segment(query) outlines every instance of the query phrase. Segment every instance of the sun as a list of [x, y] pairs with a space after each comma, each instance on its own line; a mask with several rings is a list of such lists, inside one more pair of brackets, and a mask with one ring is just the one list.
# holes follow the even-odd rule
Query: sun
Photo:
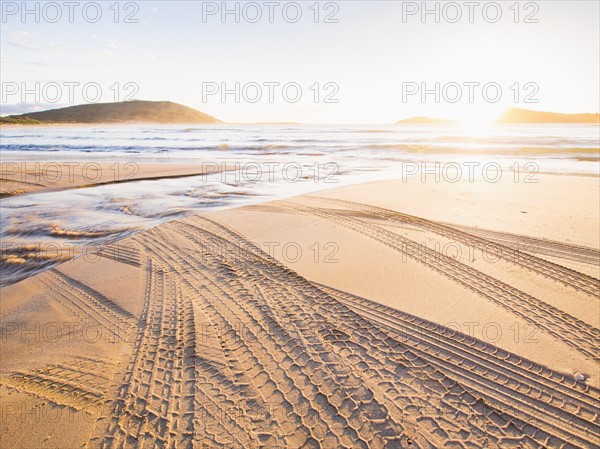
[[484, 136], [489, 133], [504, 110], [502, 106], [488, 104], [481, 106], [473, 104], [469, 104], [458, 114], [457, 121], [459, 126], [465, 135], [475, 138]]

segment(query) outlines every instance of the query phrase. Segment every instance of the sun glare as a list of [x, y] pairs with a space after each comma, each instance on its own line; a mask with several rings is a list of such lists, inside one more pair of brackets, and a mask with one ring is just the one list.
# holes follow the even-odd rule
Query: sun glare
[[485, 135], [489, 132], [503, 112], [503, 108], [491, 105], [487, 105], [484, 107], [475, 107], [475, 105], [468, 105], [472, 107], [465, 108], [465, 109], [457, 118], [458, 124], [465, 134], [470, 137], [481, 137]]

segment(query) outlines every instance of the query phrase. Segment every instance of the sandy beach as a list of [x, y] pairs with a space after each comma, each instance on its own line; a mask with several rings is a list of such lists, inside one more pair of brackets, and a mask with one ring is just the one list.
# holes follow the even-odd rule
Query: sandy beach
[[[497, 182], [422, 182], [417, 176], [407, 181], [393, 179], [319, 191], [309, 195], [207, 213], [170, 221], [61, 264], [1, 290], [2, 343], [1, 358], [2, 447], [21, 448], [205, 448], [342, 448], [591, 448], [599, 446], [600, 249], [597, 178], [540, 174], [536, 184], [516, 183], [508, 176]], [[156, 167], [143, 176], [191, 174]]]
[[333, 1], [315, 2], [5, 2], [1, 4], [0, 195], [0, 449], [600, 449], [600, 1], [489, 2]]

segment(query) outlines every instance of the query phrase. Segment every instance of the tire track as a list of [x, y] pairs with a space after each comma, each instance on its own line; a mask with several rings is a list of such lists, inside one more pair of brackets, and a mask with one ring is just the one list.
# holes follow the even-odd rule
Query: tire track
[[137, 268], [140, 268], [142, 264], [139, 252], [137, 248], [132, 248], [125, 244], [114, 243], [114, 244], [101, 246], [96, 253], [96, 255], [118, 262], [130, 265]]
[[195, 384], [193, 356], [187, 348], [195, 348], [192, 324], [187, 313], [184, 298], [174, 282], [166, 276], [163, 269], [148, 261], [146, 269], [147, 277], [143, 319], [136, 338], [134, 349], [122, 381], [117, 389], [114, 404], [109, 413], [98, 420], [95, 435], [87, 444], [105, 449], [112, 448], [165, 447], [193, 447], [194, 413], [193, 401]]
[[79, 281], [55, 269], [48, 270], [68, 284], [69, 284], [85, 294], [89, 298], [94, 301], [94, 306], [106, 310], [108, 310], [114, 315], [120, 316], [124, 319], [131, 321], [135, 321], [135, 316], [130, 312], [126, 310], [99, 292], [93, 289], [86, 284]]
[[[598, 396], [599, 390], [552, 371], [495, 347], [463, 335], [459, 335], [447, 329], [441, 337], [439, 332], [432, 332], [432, 328], [441, 327], [434, 324], [384, 306], [380, 306], [386, 310], [379, 315], [387, 318], [392, 310], [406, 319], [400, 324], [419, 330], [408, 343], [412, 349], [416, 345], [420, 346], [419, 353], [426, 360], [432, 359], [428, 355], [432, 341], [442, 345], [443, 353], [454, 355], [441, 365], [439, 356], [430, 361], [444, 372], [455, 371], [453, 379], [464, 382], [470, 376], [474, 381], [468, 382], [468, 386], [479, 386], [476, 390], [493, 402], [499, 404], [517, 404], [509, 407], [519, 415], [527, 414], [526, 421], [530, 422], [529, 417], [532, 411], [540, 428], [545, 430], [550, 435], [559, 435], [564, 441], [577, 442], [583, 447], [595, 447], [599, 440], [598, 422]], [[531, 437], [539, 433], [538, 439], [544, 439], [544, 431], [537, 430], [530, 425], [524, 428]], [[244, 238], [223, 225], [218, 225], [228, 232], [227, 241]], [[478, 378], [483, 374], [494, 387], [490, 388]], [[463, 369], [456, 373], [457, 356], [461, 357], [460, 364]], [[247, 248], [251, 243], [241, 240], [238, 245]], [[334, 293], [334, 289], [318, 285], [324, 291]], [[202, 229], [196, 228], [197, 233], [210, 227], [203, 223]], [[416, 319], [421, 323], [420, 327], [412, 324]], [[477, 368], [474, 375], [470, 373], [472, 366]], [[496, 390], [504, 391], [502, 395], [497, 395]], [[339, 294], [331, 296], [338, 300]], [[568, 409], [565, 414], [562, 408]], [[257, 249], [253, 254], [261, 252]]]
[[[196, 390], [197, 394], [196, 403], [201, 411], [195, 423], [196, 439], [209, 447], [217, 445], [229, 448], [258, 448], [256, 428], [260, 423], [260, 415], [249, 413], [248, 409], [265, 408], [256, 394], [249, 386], [249, 380], [240, 365], [231, 355], [232, 351], [231, 338], [232, 329], [223, 330], [210, 318], [211, 312], [201, 305], [202, 298], [194, 298], [196, 313], [202, 317], [198, 322], [204, 323], [205, 327], [199, 334], [203, 342], [198, 346], [197, 379]], [[272, 442], [272, 438], [263, 438], [263, 442]]]
[[[598, 411], [600, 404], [597, 388], [586, 387], [590, 394], [584, 394], [580, 390], [567, 388], [562, 384], [553, 382], [514, 363], [510, 363], [508, 359], [523, 361], [516, 356], [486, 343], [389, 307], [319, 284], [320, 288], [327, 292], [333, 297], [408, 344], [422, 357], [455, 380], [464, 382], [481, 394], [492, 398], [495, 402], [512, 408], [517, 414], [526, 416], [530, 424], [534, 423], [541, 429], [558, 435], [566, 441], [585, 447], [594, 447], [600, 443], [600, 417]], [[509, 405], [517, 403], [516, 408]]]
[[[295, 337], [305, 354], [310, 355], [312, 360], [322, 363], [321, 367], [325, 370], [320, 377], [328, 381], [328, 397], [340, 384], [356, 388], [363, 383], [368, 388], [369, 393], [361, 392], [363, 394], [378, 396], [382, 400], [386, 394], [375, 384], [366, 378], [357, 378], [352, 369], [345, 365], [343, 358], [337, 356], [327, 337], [335, 334], [328, 326], [324, 325], [325, 317], [312, 329], [302, 324], [310, 321], [315, 322], [315, 317], [308, 314], [299, 306], [302, 302], [290, 301], [290, 294], [296, 293], [294, 289], [287, 287], [282, 290], [282, 286], [267, 277], [253, 283], [260, 298], [264, 299], [267, 305], [271, 304], [270, 312], [276, 315], [275, 328], [269, 328], [270, 332], [275, 334], [284, 333], [291, 338]], [[206, 224], [202, 230], [191, 225], [192, 233], [187, 236], [194, 240], [196, 233], [205, 233]], [[212, 231], [205, 235], [216, 237], [216, 244], [229, 242], [223, 239]], [[242, 276], [244, 263], [236, 263], [238, 276]], [[280, 268], [269, 259], [259, 258], [263, 263], [266, 259], [271, 268]], [[366, 442], [376, 437], [376, 433], [365, 436], [361, 441]], [[229, 255], [238, 262], [239, 253], [229, 251]], [[252, 272], [256, 274], [256, 260], [252, 260]], [[295, 313], [277, 313], [283, 308], [286, 312], [293, 309]], [[243, 240], [243, 246], [249, 248], [252, 243]], [[225, 255], [227, 247], [223, 246], [221, 254]], [[392, 410], [383, 411], [383, 416], [389, 414]], [[371, 408], [377, 409], [379, 405], [371, 404]], [[336, 403], [336, 398], [330, 398], [331, 403]], [[318, 381], [313, 380], [314, 384], [319, 385]], [[215, 222], [206, 221], [211, 224], [216, 225]], [[322, 357], [326, 353], [326, 360]], [[180, 223], [174, 223], [175, 227]], [[303, 279], [296, 276], [295, 279]], [[359, 420], [364, 422], [365, 418]]]
[[[289, 289], [298, 292], [308, 289], [303, 295], [305, 299], [313, 298], [319, 294], [319, 303], [323, 312], [331, 315], [331, 310], [339, 306], [345, 315], [335, 320], [327, 319], [327, 316], [323, 316], [324, 322], [353, 322], [348, 315], [352, 316], [356, 321], [357, 317], [344, 306], [335, 305], [327, 295], [317, 289], [302, 278], [296, 275], [285, 268], [280, 266], [273, 260], [267, 257], [262, 257], [263, 264], [269, 262], [265, 268], [267, 277], [256, 284], [266, 286], [263, 288], [268, 289], [269, 294], [278, 305], [278, 309], [293, 310], [293, 304], [287, 304], [284, 298], [280, 299], [274, 290], [273, 286], [269, 284], [268, 280], [273, 276], [274, 272], [283, 270], [288, 276], [284, 285], [290, 285]], [[348, 337], [358, 329], [364, 328], [363, 333], [369, 327], [366, 323], [362, 323], [362, 327], [359, 323], [349, 328], [347, 333], [337, 329], [329, 329], [325, 328], [322, 335], [326, 335], [330, 341], [335, 342], [339, 347], [333, 350], [338, 350], [342, 349], [344, 355], [348, 356], [347, 352], [350, 351], [351, 356], [358, 358], [357, 347], [362, 351], [374, 353], [366, 349], [371, 345], [365, 347], [361, 345], [357, 346], [349, 345], [347, 341], [339, 341], [340, 335]], [[363, 357], [362, 362], [365, 366], [367, 360], [371, 366], [368, 370], [368, 377], [377, 378], [381, 379], [383, 385], [387, 385], [387, 391], [394, 391], [394, 389], [402, 384], [398, 382], [398, 372], [389, 370], [389, 374], [381, 376], [374, 368], [382, 362], [377, 362], [377, 358], [370, 358], [365, 359], [365, 354], [361, 354]], [[439, 389], [445, 390], [452, 385], [452, 391], [455, 392], [463, 390], [455, 382], [448, 379], [445, 381], [441, 381], [439, 375], [444, 380], [443, 374], [439, 373], [434, 378], [426, 376], [422, 380], [430, 389], [429, 403], [433, 402], [431, 395], [439, 395]], [[449, 436], [453, 433], [450, 425], [445, 432], [436, 421], [444, 421], [438, 417], [433, 418], [429, 417], [422, 417], [420, 423], [422, 427], [424, 422], [432, 423], [436, 423], [435, 425], [439, 430], [437, 435], [445, 435], [445, 438], [435, 444], [435, 437], [430, 444], [433, 447], [441, 447], [447, 445], [450, 447], [453, 439]], [[505, 414], [502, 415], [507, 419], [492, 411], [492, 415], [507, 426], [510, 422], [509, 429], [509, 433], [522, 435], [518, 439], [523, 445], [528, 446], [527, 439], [513, 423], [518, 421]], [[390, 393], [389, 397], [382, 397], [382, 402], [386, 403], [389, 401], [391, 405], [395, 403], [400, 403], [407, 400], [410, 394], [402, 394], [396, 389], [394, 393]], [[191, 231], [189, 237], [210, 233], [214, 230], [208, 231], [211, 221], [206, 219], [200, 220], [198, 217], [197, 221], [201, 221], [201, 225]], [[373, 342], [377, 349], [375, 353], [380, 358], [383, 349], [376, 344], [381, 341], [381, 336], [370, 334], [363, 335], [363, 341]], [[250, 260], [253, 272], [259, 271], [263, 271], [258, 264], [261, 259], [254, 254], [254, 251], [246, 251], [241, 253], [251, 257]], [[422, 361], [420, 362], [414, 362], [419, 365], [418, 371], [423, 375], [428, 372], [436, 372], [438, 371]], [[221, 236], [222, 242], [216, 242], [212, 247], [218, 247], [220, 243], [226, 247], [235, 241], [235, 235], [229, 234], [225, 238]], [[498, 430], [498, 435], [503, 435], [501, 438], [497, 439], [503, 447], [511, 442], [514, 443], [508, 435], [502, 430]], [[463, 391], [464, 398], [468, 401], [471, 400], [470, 405], [476, 404], [488, 410], [490, 409], [483, 403], [479, 402], [469, 394]], [[394, 352], [388, 345], [388, 360], [398, 359], [397, 349], [399, 345], [396, 340], [394, 343]], [[251, 244], [247, 241], [240, 241], [238, 247], [248, 248]], [[480, 444], [488, 437], [484, 431], [480, 429]], [[240, 255], [234, 248], [230, 256], [232, 261]], [[295, 320], [301, 323], [309, 320], [298, 314]], [[409, 353], [410, 360], [416, 361], [420, 359], [416, 356]], [[482, 419], [488, 426], [492, 424], [483, 415]], [[172, 223], [173, 227], [181, 228], [180, 223]], [[374, 396], [377, 396], [376, 387], [371, 390]], [[426, 440], [425, 435], [421, 435], [420, 441]], [[389, 335], [385, 335], [385, 341], [390, 341]], [[236, 263], [235, 267], [244, 266], [244, 264]], [[520, 427], [524, 427], [525, 423], [519, 422]], [[402, 362], [410, 364], [406, 358]], [[393, 363], [395, 370], [399, 366]], [[474, 408], [471, 413], [478, 413]], [[460, 414], [460, 411], [455, 410], [454, 413]], [[303, 282], [299, 287], [300, 278]], [[257, 253], [263, 253], [257, 248]], [[186, 253], [186, 259], [191, 256]], [[238, 276], [240, 276], [239, 270], [236, 270]], [[201, 241], [204, 241], [205, 237], [203, 235]], [[470, 431], [477, 431], [473, 427]], [[314, 320], [314, 311], [311, 318]], [[454, 431], [455, 434], [460, 428], [460, 427]], [[447, 402], [446, 402], [447, 407], [451, 409]], [[423, 408], [428, 407], [424, 403]], [[301, 305], [304, 301], [298, 303]], [[406, 382], [407, 378], [402, 380]], [[384, 368], [381, 372], [385, 372]], [[358, 366], [353, 369], [356, 370]], [[406, 438], [406, 431], [404, 435]]]
[[[110, 340], [114, 342], [122, 340], [128, 341], [132, 336], [138, 322], [131, 313], [125, 310], [100, 293], [88, 286], [54, 269], [50, 269], [33, 278], [45, 287], [51, 297], [56, 299], [75, 315], [85, 322], [92, 322], [107, 330], [112, 336]], [[103, 334], [103, 338], [109, 338], [109, 335]]]
[[[223, 398], [228, 397], [222, 393], [223, 388], [232, 386], [229, 382], [222, 382], [222, 373], [214, 369], [215, 359], [208, 360], [198, 353], [197, 349], [203, 347], [198, 340], [195, 317], [200, 313], [198, 308], [194, 306], [194, 299], [186, 296], [188, 316], [187, 320], [189, 328], [187, 332], [189, 342], [182, 345], [189, 351], [193, 350], [193, 364], [194, 380], [190, 385], [190, 393], [188, 397], [189, 408], [194, 410], [193, 415], [189, 414], [188, 428], [193, 429], [193, 433], [189, 434], [192, 446], [198, 442], [211, 448], [216, 444], [220, 447], [252, 447], [249, 440], [245, 438], [245, 434], [236, 421], [238, 416], [227, 407], [233, 407], [235, 403], [226, 404]], [[169, 275], [181, 282], [186, 282], [179, 276], [177, 271], [172, 269], [160, 252], [150, 251], [151, 259], [157, 265], [170, 268]], [[158, 298], [162, 297], [162, 290], [155, 293]], [[162, 275], [166, 275], [166, 268], [161, 268]], [[216, 366], [223, 367], [217, 361]]]
[[[192, 265], [188, 262], [193, 255], [188, 253], [186, 259], [182, 259], [170, 257], [172, 269], [181, 273], [189, 285], [210, 304], [214, 319], [219, 320], [224, 329], [229, 333], [238, 347], [231, 355], [234, 360], [242, 364], [242, 369], [253, 373], [250, 377], [258, 380], [253, 383], [264, 404], [285, 404], [279, 410], [285, 409], [292, 414], [291, 418], [277, 423], [284, 447], [299, 447], [310, 440], [312, 434], [300, 414], [293, 412], [292, 402], [287, 399], [286, 392], [304, 405], [308, 414], [319, 414], [322, 422], [328, 422], [321, 414], [327, 405], [333, 407], [330, 403], [318, 406], [315, 393], [310, 397], [306, 397], [302, 389], [281, 368], [273, 353], [284, 352], [291, 361], [300, 356], [300, 352], [287, 354], [286, 349], [268, 329], [261, 326], [258, 318], [250, 311], [245, 309], [240, 303], [244, 296], [239, 294], [240, 289], [230, 293], [224, 289], [217, 279], [212, 279], [203, 274], [219, 268], [219, 261], [212, 261], [218, 266], [214, 267], [201, 264], [197, 261]], [[172, 253], [161, 246], [161, 242], [168, 239], [153, 238], [152, 244], [159, 246], [154, 251], [156, 255], [164, 255]], [[327, 436], [328, 445], [342, 447], [340, 440], [329, 428]], [[315, 385], [308, 372], [303, 374], [304, 385]], [[233, 317], [243, 321], [243, 328], [231, 321]], [[177, 248], [176, 254], [182, 254], [184, 248]], [[221, 273], [226, 273], [221, 266]], [[329, 414], [334, 414], [333, 409]], [[203, 286], [199, 290], [198, 285]], [[268, 414], [267, 409], [263, 413]]]
[[417, 261], [454, 280], [463, 286], [477, 293], [547, 332], [554, 337], [575, 349], [591, 360], [599, 362], [598, 348], [600, 344], [600, 331], [584, 322], [532, 296], [456, 260], [425, 247], [421, 247], [418, 253], [406, 250], [417, 245], [414, 241], [379, 227], [354, 218], [342, 216], [322, 209], [305, 206], [290, 202], [277, 201], [276, 204], [288, 209], [302, 211], [340, 224], [369, 237]]
[[79, 359], [71, 364], [60, 364], [52, 365], [33, 371], [19, 371], [7, 377], [3, 378], [3, 382], [12, 387], [48, 400], [58, 405], [68, 407], [79, 411], [84, 410], [90, 413], [95, 413], [100, 409], [106, 400], [109, 378], [100, 373], [108, 368], [104, 362], [93, 362], [83, 359]]
[[598, 266], [600, 266], [600, 251], [596, 249], [583, 246], [517, 234], [510, 233], [468, 226], [461, 226], [447, 223], [446, 225], [483, 238], [503, 244], [508, 244], [512, 243], [523, 244], [525, 248], [533, 246], [536, 253], [544, 254], [560, 258], [572, 260]]
[[517, 251], [500, 243], [491, 241], [481, 237], [441, 223], [388, 209], [342, 200], [319, 197], [309, 197], [311, 199], [352, 208], [357, 211], [369, 213], [375, 218], [389, 220], [394, 222], [409, 223], [437, 234], [473, 247], [485, 252], [493, 250], [495, 255], [516, 265], [537, 273], [594, 297], [600, 297], [600, 280], [577, 271], [521, 251]]

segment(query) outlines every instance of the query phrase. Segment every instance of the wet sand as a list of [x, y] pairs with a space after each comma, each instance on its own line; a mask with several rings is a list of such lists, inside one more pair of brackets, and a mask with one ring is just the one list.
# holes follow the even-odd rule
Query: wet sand
[[95, 186], [136, 181], [168, 179], [211, 174], [217, 172], [215, 164], [181, 164], [159, 163], [103, 162], [81, 160], [77, 161], [49, 161], [3, 162], [0, 166], [0, 198], [31, 193], [37, 193]]

